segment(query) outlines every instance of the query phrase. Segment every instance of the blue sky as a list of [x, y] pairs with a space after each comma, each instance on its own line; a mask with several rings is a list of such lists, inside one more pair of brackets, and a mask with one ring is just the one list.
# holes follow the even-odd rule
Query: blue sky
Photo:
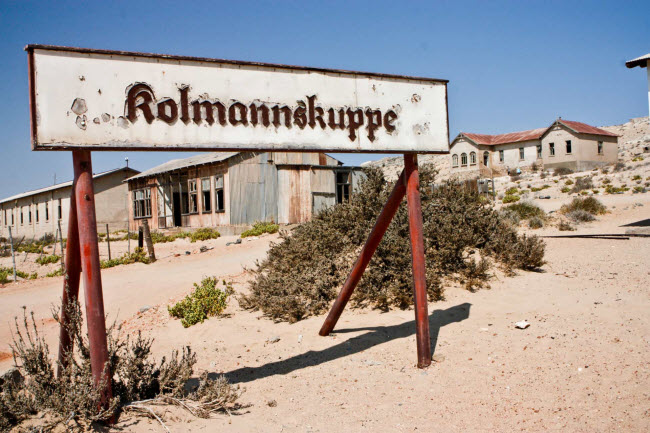
[[[34, 43], [199, 56], [336, 68], [444, 78], [449, 80], [449, 118], [452, 138], [460, 131], [498, 133], [546, 126], [559, 116], [596, 125], [621, 124], [630, 118], [648, 115], [646, 70], [624, 68], [624, 61], [650, 52], [650, 1], [585, 2], [481, 1], [480, 2], [345, 1], [203, 2], [170, 2], [106, 1], [100, 2], [0, 1], [0, 60], [0, 92], [5, 102], [0, 105], [0, 197], [52, 184], [55, 173], [58, 181], [68, 180], [73, 176], [70, 152], [31, 152], [29, 134], [26, 43]], [[128, 155], [132, 167], [142, 170], [188, 153], [98, 152], [92, 157], [95, 172], [120, 167]], [[347, 164], [357, 164], [379, 156], [345, 154], [335, 155]]]

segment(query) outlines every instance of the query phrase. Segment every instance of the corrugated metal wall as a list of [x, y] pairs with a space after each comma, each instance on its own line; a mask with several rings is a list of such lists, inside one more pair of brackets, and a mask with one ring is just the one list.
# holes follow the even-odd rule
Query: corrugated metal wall
[[270, 154], [266, 152], [260, 153], [245, 152], [234, 157], [229, 160], [230, 194], [230, 224], [236, 225], [241, 224], [251, 224], [256, 221], [278, 221], [278, 179], [277, 168], [274, 163], [269, 163]]

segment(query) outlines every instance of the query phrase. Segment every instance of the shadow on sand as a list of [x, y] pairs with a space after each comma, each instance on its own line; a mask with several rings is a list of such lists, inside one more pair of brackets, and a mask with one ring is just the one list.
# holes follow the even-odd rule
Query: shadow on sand
[[[397, 325], [334, 330], [333, 334], [343, 334], [352, 332], [369, 331], [320, 351], [310, 351], [282, 360], [265, 364], [258, 367], [243, 367], [223, 374], [232, 383], [244, 383], [275, 375], [284, 375], [304, 368], [319, 365], [340, 358], [360, 352], [391, 340], [409, 337], [415, 334], [415, 320]], [[444, 310], [434, 310], [429, 317], [432, 355], [435, 351], [440, 329], [446, 325], [468, 319], [471, 303], [463, 303]], [[413, 345], [413, 355], [415, 358], [415, 345]], [[216, 373], [210, 375], [216, 377]]]

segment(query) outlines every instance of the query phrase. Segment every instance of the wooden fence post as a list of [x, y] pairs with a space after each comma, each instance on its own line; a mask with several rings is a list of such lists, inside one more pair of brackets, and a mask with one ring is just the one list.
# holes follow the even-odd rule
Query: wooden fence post
[[149, 251], [149, 257], [151, 262], [155, 262], [156, 260], [155, 253], [151, 236], [150, 230], [147, 219], [143, 219], [143, 233], [144, 241], [146, 242], [148, 253]]

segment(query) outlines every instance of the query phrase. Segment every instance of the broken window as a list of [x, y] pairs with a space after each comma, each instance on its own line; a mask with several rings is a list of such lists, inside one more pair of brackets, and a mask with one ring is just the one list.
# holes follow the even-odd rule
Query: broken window
[[549, 143], [549, 155], [551, 156], [555, 156], [555, 150], [554, 143]]
[[599, 155], [602, 155], [603, 153], [603, 143], [602, 141], [598, 141], [597, 146], [597, 150]]
[[36, 223], [39, 223], [39, 213], [38, 204], [36, 204], [35, 207], [35, 219]]
[[567, 140], [566, 143], [566, 154], [570, 154], [572, 153], [572, 149], [571, 140]]
[[198, 213], [197, 190], [197, 183], [195, 179], [193, 179], [188, 181], [189, 199], [189, 213]]
[[134, 218], [142, 218], [151, 216], [151, 192], [149, 188], [142, 189], [133, 191], [133, 202]]
[[489, 165], [489, 158], [490, 160], [489, 152], [487, 151], [485, 151], [483, 155], [483, 163], [485, 167], [488, 167]]
[[524, 160], [525, 158], [525, 149], [524, 147], [520, 147], [519, 150], [519, 158], [520, 160]]
[[62, 218], [62, 199], [58, 199], [58, 219], [61, 220]]
[[504, 150], [499, 150], [499, 160], [502, 164], [504, 161]]
[[471, 165], [475, 165], [476, 163], [476, 154], [475, 152], [471, 152], [470, 155], [470, 163]]
[[452, 165], [453, 167], [457, 167], [458, 165], [458, 156], [459, 155], [456, 154], [452, 155]]
[[467, 155], [466, 153], [462, 153], [461, 156], [461, 166], [467, 166], [468, 161], [467, 159]]
[[537, 145], [537, 156], [538, 158], [542, 158], [542, 148], [541, 144], [539, 145]]
[[45, 220], [48, 221], [49, 221], [49, 202], [46, 202], [45, 205]]
[[347, 171], [341, 171], [336, 173], [336, 178], [337, 186], [336, 184], [337, 198], [337, 203], [341, 203], [349, 201], [350, 191], [350, 184], [351, 172]]
[[225, 211], [224, 192], [224, 175], [216, 175], [214, 181], [215, 179], [215, 209], [217, 212], [221, 212]]
[[212, 208], [211, 203], [212, 205], [211, 194], [211, 185], [210, 178], [202, 178], [201, 181], [202, 205], [202, 212], [211, 212]]

